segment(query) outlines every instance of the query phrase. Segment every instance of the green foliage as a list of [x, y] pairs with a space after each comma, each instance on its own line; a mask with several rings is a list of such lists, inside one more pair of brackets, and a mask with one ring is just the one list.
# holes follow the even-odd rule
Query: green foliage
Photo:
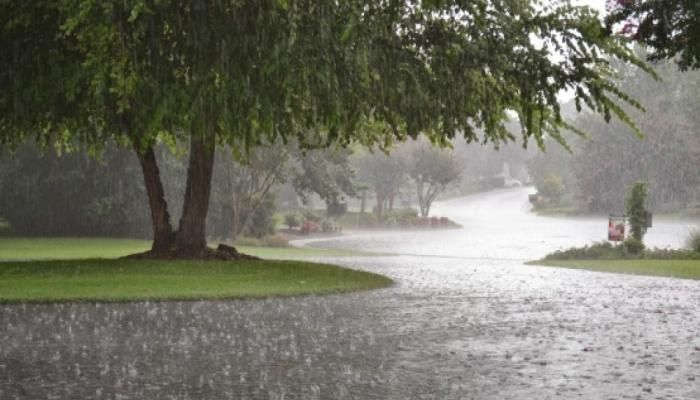
[[321, 230], [324, 232], [334, 232], [338, 231], [338, 227], [336, 223], [332, 220], [328, 219], [323, 219], [321, 222]]
[[285, 214], [284, 218], [285, 224], [290, 230], [299, 227], [301, 224], [301, 219], [298, 213], [294, 212], [290, 212], [286, 214]]
[[145, 202], [145, 191], [139, 177], [136, 160], [132, 153], [110, 146], [105, 149], [100, 159], [92, 158], [82, 152], [58, 154], [51, 152], [43, 152], [34, 146], [25, 145], [19, 147], [14, 154], [0, 153], [0, 214], [6, 218], [16, 234], [30, 236], [116, 236], [147, 237], [150, 232], [148, 212]]
[[391, 153], [386, 153], [377, 148], [371, 149], [355, 158], [355, 165], [358, 171], [359, 178], [367, 187], [373, 191], [377, 202], [376, 211], [380, 219], [385, 208], [389, 208], [387, 203], [393, 203], [395, 198], [399, 195], [401, 188], [407, 174], [408, 161], [404, 145], [390, 148]]
[[650, 56], [650, 60], [657, 60], [675, 58], [678, 65], [683, 71], [689, 68], [700, 68], [700, 43], [697, 39], [700, 35], [700, 6], [697, 1], [689, 0], [665, 0], [661, 1], [641, 0], [608, 0], [611, 12], [605, 19], [609, 30], [615, 24], [623, 23], [621, 33], [643, 43], [654, 51]]
[[462, 175], [462, 166], [461, 162], [451, 150], [441, 149], [432, 147], [425, 143], [419, 142], [408, 160], [408, 174], [413, 180], [416, 186], [416, 190], [421, 216], [428, 217], [432, 203], [439, 194], [444, 191], [447, 186], [459, 180]]
[[686, 239], [686, 247], [691, 250], [695, 252], [700, 253], [700, 230], [696, 229], [691, 230], [688, 235]]
[[644, 258], [658, 260], [700, 260], [700, 253], [693, 251], [686, 250], [682, 249], [661, 249], [655, 248], [653, 249], [646, 249], [644, 252]]
[[644, 182], [635, 182], [630, 189], [628, 197], [626, 201], [626, 213], [630, 226], [630, 231], [632, 238], [633, 238], [641, 243], [646, 230], [646, 215], [647, 211], [645, 207], [647, 192], [647, 184]]
[[560, 204], [562, 196], [565, 194], [566, 190], [564, 183], [562, 179], [559, 175], [554, 174], [550, 174], [537, 184], [538, 193], [545, 197], [552, 203], [556, 205]]
[[252, 215], [250, 217], [244, 212], [251, 212], [248, 210], [243, 210], [244, 214], [240, 217], [244, 220], [248, 220], [249, 222], [244, 228], [243, 233], [244, 235], [259, 238], [272, 234], [275, 232], [276, 221], [274, 217], [276, 210], [274, 196], [266, 196], [263, 200], [259, 207], [252, 211]]
[[641, 240], [634, 237], [630, 237], [623, 241], [622, 246], [623, 253], [626, 255], [633, 256], [640, 255], [644, 251], [645, 247], [644, 243]]
[[427, 218], [419, 216], [417, 210], [408, 208], [394, 210], [384, 214], [381, 219], [377, 218], [376, 214], [362, 213], [349, 213], [338, 221], [343, 227], [350, 228], [361, 228], [366, 229], [377, 228], [428, 229], [447, 229], [460, 227], [459, 225], [445, 217], [440, 218], [434, 217]]
[[[574, 139], [569, 142], [574, 153], [569, 153], [559, 146], [548, 146], [547, 152], [535, 155], [529, 165], [532, 176], [537, 183], [553, 173], [561, 176], [567, 188], [567, 193], [581, 210], [600, 214], [623, 213], [627, 186], [638, 180], [647, 181], [652, 189], [648, 197], [648, 206], [658, 210], [678, 210], [697, 202], [700, 197], [700, 163], [696, 162], [700, 157], [700, 136], [695, 134], [700, 128], [700, 116], [697, 111], [700, 107], [700, 71], [681, 73], [672, 61], [655, 64], [654, 68], [658, 74], [664, 77], [664, 82], [659, 82], [627, 66], [613, 63], [614, 67], [623, 78], [619, 87], [637, 98], [642, 98], [647, 109], [645, 113], [632, 112], [640, 128], [645, 134], [643, 141], [627, 133], [628, 129], [618, 120], [607, 124], [591, 115], [580, 115], [575, 123], [590, 134], [589, 138]], [[565, 113], [573, 115], [573, 104], [563, 106]]]
[[[192, 4], [175, 0], [110, 2], [87, 0], [7, 0], [0, 2], [0, 55], [0, 80], [0, 144], [13, 146], [34, 136], [44, 147], [104, 146], [110, 138], [143, 154], [162, 138], [199, 144], [191, 154], [193, 165], [208, 165], [212, 148], [225, 143], [241, 153], [264, 142], [295, 138], [306, 148], [357, 143], [386, 147], [393, 141], [425, 134], [433, 144], [445, 145], [459, 134], [468, 142], [504, 143], [517, 137], [506, 129], [509, 110], [518, 114], [524, 144], [533, 139], [541, 148], [547, 136], [564, 144], [563, 131], [582, 132], [562, 119], [558, 96], [564, 89], [573, 93], [578, 110], [585, 106], [608, 121], [613, 115], [637, 130], [621, 104], [640, 109], [640, 104], [618, 89], [609, 59], [618, 59], [648, 71], [621, 39], [607, 35], [595, 11], [561, 1], [544, 8], [538, 2], [502, 0], [480, 1], [381, 2], [320, 0], [203, 0]], [[177, 229], [178, 244], [202, 247], [207, 196], [188, 196], [185, 224]], [[187, 189], [207, 191], [212, 177], [207, 173], [197, 175], [190, 169]], [[339, 191], [331, 187], [315, 191], [336, 202]], [[169, 237], [170, 223], [161, 221], [160, 236]], [[420, 208], [427, 216], [431, 194]], [[376, 122], [382, 129], [361, 129]], [[316, 168], [318, 175], [336, 172]], [[164, 207], [156, 200], [151, 207]]]
[[315, 193], [322, 198], [331, 209], [336, 205], [341, 204], [346, 196], [354, 196], [358, 189], [354, 170], [350, 164], [351, 150], [340, 148], [330, 148], [323, 151], [302, 151], [296, 156], [297, 171], [292, 178], [291, 181], [295, 189], [302, 197], [304, 201], [308, 201], [308, 194]]
[[302, 212], [303, 218], [308, 221], [320, 223], [324, 218], [322, 215], [310, 209], [304, 209]]
[[594, 259], [613, 259], [624, 258], [624, 254], [621, 246], [613, 246], [609, 241], [602, 241], [578, 248], [572, 248], [564, 250], [558, 250], [545, 256], [544, 260]]
[[[184, 6], [175, 0], [141, 3], [73, 0], [25, 2], [8, 0], [0, 3], [1, 49], [6, 56], [0, 66], [0, 87], [9, 88], [0, 94], [0, 124], [3, 142], [18, 140], [20, 134], [53, 122], [47, 131], [57, 133], [55, 121], [69, 128], [62, 132], [81, 141], [100, 143], [103, 137], [125, 136], [141, 145], [152, 143], [158, 134], [167, 131], [172, 135], [205, 135], [226, 142], [255, 146], [261, 137], [294, 136], [310, 146], [338, 142], [384, 143], [425, 132], [434, 143], [445, 143], [460, 132], [468, 141], [505, 142], [515, 137], [504, 128], [507, 109], [519, 112], [524, 140], [534, 138], [539, 145], [546, 135], [561, 139], [560, 131], [573, 128], [561, 120], [557, 96], [562, 89], [573, 90], [576, 101], [609, 119], [612, 114], [632, 123], [614, 98], [637, 107], [637, 103], [616, 88], [605, 54], [643, 67], [621, 40], [607, 35], [594, 10], [559, 2], [547, 8], [525, 1], [457, 2], [396, 3], [322, 0], [205, 1], [199, 6]], [[386, 130], [358, 131], [367, 121], [385, 123]], [[13, 110], [19, 107], [35, 112], [20, 115]], [[25, 97], [23, 92], [38, 94], [45, 90], [45, 96]]]
[[338, 218], [343, 216], [347, 211], [347, 203], [332, 201], [327, 203], [327, 215], [332, 218]]
[[607, 241], [598, 242], [586, 246], [556, 251], [545, 256], [542, 260], [606, 260], [629, 259], [670, 260], [700, 260], [700, 253], [692, 250], [659, 248], [647, 249], [642, 242], [633, 238], [629, 238], [620, 245], [616, 246]]

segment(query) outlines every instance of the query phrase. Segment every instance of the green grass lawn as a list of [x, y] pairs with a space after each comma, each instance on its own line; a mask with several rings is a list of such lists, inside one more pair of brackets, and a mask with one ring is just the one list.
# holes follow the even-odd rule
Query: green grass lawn
[[568, 268], [629, 274], [672, 277], [688, 279], [700, 279], [700, 260], [664, 260], [642, 259], [626, 259], [624, 260], [541, 260], [529, 262], [528, 265], [537, 265]]
[[[94, 258], [118, 258], [131, 254], [147, 251], [150, 247], [150, 242], [146, 240], [102, 238], [22, 238], [0, 237], [0, 261], [89, 259]], [[368, 253], [342, 250], [286, 247], [264, 247], [236, 246], [240, 252], [268, 259], [294, 259], [316, 257], [336, 257], [370, 255]]]
[[151, 243], [142, 240], [73, 238], [63, 239], [27, 238], [0, 238], [0, 303], [90, 301], [181, 300], [241, 298], [321, 294], [380, 288], [392, 285], [391, 279], [379, 275], [323, 264], [295, 261], [269, 260], [270, 259], [358, 255], [355, 252], [296, 248], [238, 247], [239, 251], [269, 259], [264, 260], [225, 262], [126, 260], [115, 258], [147, 250]]
[[380, 275], [322, 264], [281, 260], [221, 262], [129, 260], [65, 260], [61, 261], [13, 261], [0, 263], [0, 303], [90, 301], [181, 300], [247, 298], [333, 293], [380, 288], [390, 286], [393, 281]]

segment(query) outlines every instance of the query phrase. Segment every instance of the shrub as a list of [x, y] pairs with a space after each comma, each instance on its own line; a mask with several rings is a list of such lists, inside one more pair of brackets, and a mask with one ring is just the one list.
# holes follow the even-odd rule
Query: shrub
[[384, 220], [384, 224], [388, 226], [397, 227], [410, 227], [414, 225], [416, 220], [418, 217], [418, 211], [414, 209], [409, 208], [400, 209], [394, 210], [385, 215]]
[[644, 250], [645, 246], [641, 240], [633, 237], [626, 239], [622, 244], [622, 248], [626, 256], [637, 256], [641, 254]]
[[284, 217], [285, 225], [287, 225], [290, 230], [300, 226], [301, 224], [301, 219], [298, 213], [291, 213], [287, 213]]
[[641, 242], [646, 231], [646, 224], [647, 212], [645, 208], [645, 204], [647, 195], [647, 185], [643, 182], [636, 182], [630, 189], [629, 195], [626, 200], [626, 212], [631, 227], [630, 231], [633, 238]]
[[589, 259], [593, 260], [606, 259], [637, 259], [641, 258], [653, 260], [700, 260], [700, 252], [682, 249], [656, 248], [646, 250], [644, 244], [640, 241], [630, 238], [625, 241], [619, 246], [614, 246], [607, 241], [595, 243], [589, 246], [556, 251], [544, 257], [545, 260], [582, 260]]
[[686, 240], [686, 247], [689, 249], [694, 252], [700, 253], [700, 230], [696, 229], [694, 229], [690, 231], [688, 236]]
[[565, 187], [562, 179], [559, 175], [550, 174], [540, 182], [537, 186], [538, 192], [548, 199], [551, 203], [556, 205], [560, 203], [561, 199], [565, 192]]
[[319, 215], [312, 210], [304, 210], [303, 213], [304, 220], [307, 220], [312, 222], [319, 223], [323, 220], [323, 217]]
[[656, 248], [649, 250], [650, 249], [645, 250], [644, 254], [644, 258], [649, 259], [678, 260], [700, 259], [700, 252], [682, 249], [660, 249]]
[[302, 224], [301, 230], [302, 234], [308, 234], [317, 232], [321, 231], [321, 229], [320, 225], [316, 222], [309, 219], [305, 219]]
[[327, 203], [327, 215], [331, 217], [341, 217], [347, 213], [347, 203], [335, 202], [332, 201]]
[[[275, 211], [274, 196], [266, 196], [258, 208], [253, 213], [248, 223], [243, 230], [243, 234], [246, 236], [252, 236], [258, 238], [274, 233], [277, 222], [275, 219]], [[244, 222], [247, 216], [244, 209], [244, 213], [242, 213], [241, 220]]]
[[338, 226], [333, 220], [329, 219], [324, 219], [321, 223], [321, 230], [324, 232], [335, 232], [339, 230]]
[[604, 241], [600, 241], [583, 247], [566, 249], [567, 250], [559, 250], [545, 256], [545, 259], [561, 260], [578, 259], [615, 259], [624, 257], [622, 246], [613, 246], [610, 242]]

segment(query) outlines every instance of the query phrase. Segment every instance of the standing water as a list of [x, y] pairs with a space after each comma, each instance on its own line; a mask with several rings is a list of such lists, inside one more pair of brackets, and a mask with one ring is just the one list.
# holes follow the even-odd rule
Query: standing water
[[[573, 399], [699, 399], [700, 387], [700, 282], [527, 266], [521, 264], [555, 249], [590, 243], [606, 236], [606, 222], [604, 218], [568, 219], [536, 217], [527, 211], [527, 188], [484, 193], [435, 205], [435, 214], [449, 216], [464, 227], [457, 230], [358, 234], [305, 244], [388, 252], [396, 256], [326, 259], [322, 260], [388, 275], [398, 283], [389, 289], [345, 295], [244, 301], [0, 306], [0, 399], [224, 399]], [[646, 238], [649, 245], [679, 247], [691, 226], [658, 219]]]

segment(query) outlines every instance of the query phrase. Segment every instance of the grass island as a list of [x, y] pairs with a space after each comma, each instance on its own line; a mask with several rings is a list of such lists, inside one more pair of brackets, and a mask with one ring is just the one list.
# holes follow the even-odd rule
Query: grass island
[[327, 294], [387, 287], [393, 283], [389, 278], [372, 273], [300, 260], [281, 260], [287, 258], [362, 255], [343, 251], [289, 248], [266, 248], [240, 247], [241, 252], [277, 260], [241, 260], [233, 262], [199, 261], [124, 260], [117, 258], [147, 249], [149, 242], [124, 239], [79, 239], [0, 238], [0, 303], [40, 303], [90, 301], [103, 302], [222, 299]]

